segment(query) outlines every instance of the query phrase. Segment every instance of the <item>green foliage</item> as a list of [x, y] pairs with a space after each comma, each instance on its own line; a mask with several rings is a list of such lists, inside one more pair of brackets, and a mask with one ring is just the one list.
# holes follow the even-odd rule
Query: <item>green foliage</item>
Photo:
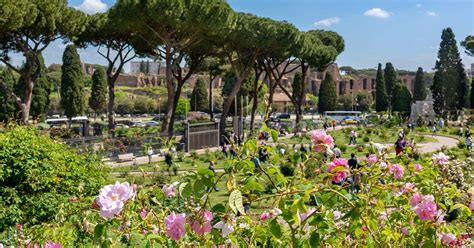
[[106, 111], [107, 97], [107, 82], [105, 70], [100, 67], [95, 70], [93, 75], [92, 78], [91, 97], [89, 99], [89, 107], [96, 113], [103, 113], [105, 109]]
[[386, 63], [384, 70], [384, 77], [386, 88], [387, 93], [389, 96], [392, 95], [392, 97], [391, 101], [393, 102], [393, 88], [395, 85], [397, 81], [397, 73], [392, 63], [388, 62], [389, 63]]
[[296, 72], [298, 73], [295, 73], [292, 85], [292, 91], [293, 97], [298, 103], [300, 100], [301, 92], [303, 88], [303, 84], [302, 73], [300, 72]]
[[13, 127], [12, 129], [0, 134], [0, 232], [11, 226], [19, 223], [26, 224], [35, 224], [52, 221], [58, 213], [62, 211], [70, 198], [75, 197], [80, 198], [97, 194], [98, 190], [105, 181], [106, 174], [100, 161], [92, 157], [86, 157], [79, 155], [74, 151], [33, 129], [22, 127]]
[[69, 119], [83, 114], [85, 109], [84, 98], [84, 87], [82, 67], [79, 55], [77, 52], [75, 45], [68, 45], [65, 50], [63, 56], [62, 74], [61, 83], [61, 106], [65, 110], [65, 114]]
[[386, 90], [386, 86], [382, 71], [382, 65], [379, 63], [377, 71], [376, 82], [376, 102], [375, 107], [377, 112], [386, 111], [388, 108], [388, 100], [389, 102], [388, 95]]
[[357, 104], [357, 111], [365, 111], [367, 112], [371, 110], [373, 106], [374, 103], [373, 98], [371, 93], [365, 92], [358, 92], [356, 96], [355, 96]]
[[474, 56], [474, 37], [473, 35], [469, 35], [461, 42], [461, 46], [463, 46], [464, 47], [466, 51], [464, 52], [470, 56]]
[[192, 111], [200, 111], [204, 112], [204, 111], [208, 110], [208, 91], [206, 86], [206, 82], [201, 78], [198, 78], [196, 82], [195, 86], [192, 92], [190, 102]]
[[323, 113], [326, 111], [332, 111], [336, 109], [337, 100], [337, 96], [335, 83], [333, 79], [333, 77], [330, 73], [326, 73], [326, 78], [322, 81], [319, 93], [318, 109], [319, 113]]
[[461, 60], [454, 34], [451, 28], [445, 28], [442, 33], [440, 47], [438, 54], [438, 59], [435, 66], [436, 71], [435, 74], [432, 89], [434, 101], [434, 109], [439, 114], [445, 110], [451, 110], [462, 109], [466, 104], [468, 100], [467, 100], [469, 85], [468, 85], [464, 70], [464, 66]]
[[[7, 94], [4, 90], [0, 90], [0, 122], [4, 122], [4, 123], [8, 122], [12, 119], [15, 118], [16, 112], [16, 105], [14, 101], [11, 96]], [[10, 69], [6, 69], [2, 71], [0, 71], [0, 80], [4, 82], [6, 84], [8, 88], [12, 89], [14, 84], [14, 79], [12, 73]]]
[[176, 115], [184, 115], [188, 112], [190, 111], [190, 101], [187, 99], [181, 97], [178, 102], [178, 104], [176, 110]]
[[413, 101], [424, 101], [427, 95], [424, 77], [423, 69], [420, 67], [419, 67], [416, 74], [414, 85], [414, 90]]
[[394, 93], [393, 102], [393, 111], [409, 113], [411, 110], [411, 106], [412, 98], [410, 93], [406, 86], [404, 85], [399, 81], [395, 84], [395, 85], [393, 89], [393, 95]]
[[[32, 65], [33, 74], [36, 75], [35, 85], [34, 86], [32, 96], [32, 102], [30, 108], [30, 114], [35, 120], [40, 119], [44, 119], [45, 115], [48, 110], [49, 105], [50, 101], [49, 97], [51, 92], [52, 86], [46, 72], [45, 63], [43, 57], [40, 52], [39, 56], [38, 54], [39, 69], [37, 64]], [[21, 97], [24, 102], [25, 100], [25, 88], [27, 84], [21, 75], [15, 87], [15, 91], [17, 95]], [[24, 71], [20, 74], [24, 75]], [[27, 68], [22, 68], [23, 71]]]

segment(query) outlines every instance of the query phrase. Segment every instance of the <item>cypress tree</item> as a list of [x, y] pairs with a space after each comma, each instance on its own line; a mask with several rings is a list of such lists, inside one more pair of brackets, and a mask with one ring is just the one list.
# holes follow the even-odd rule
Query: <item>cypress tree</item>
[[440, 47], [438, 54], [438, 59], [435, 66], [436, 71], [435, 74], [432, 89], [434, 100], [434, 109], [438, 114], [445, 110], [453, 110], [460, 109], [465, 106], [468, 92], [467, 80], [465, 78], [464, 67], [461, 60], [454, 34], [451, 28], [445, 28], [442, 33]]
[[98, 67], [94, 72], [92, 76], [91, 98], [90, 96], [89, 100], [89, 106], [96, 114], [103, 113], [106, 108], [107, 100], [107, 83], [106, 74], [105, 70], [101, 67]]
[[470, 99], [470, 109], [474, 109], [474, 81], [471, 77], [471, 84]]
[[197, 80], [191, 96], [191, 110], [196, 111], [206, 111], [208, 106], [208, 95], [205, 81], [201, 78], [198, 78]]
[[426, 97], [427, 95], [425, 86], [424, 75], [423, 69], [420, 66], [417, 71], [414, 84], [414, 88], [413, 101], [423, 101]]
[[460, 62], [458, 63], [459, 83], [458, 88], [459, 96], [459, 100], [457, 108], [459, 109], [468, 108], [470, 107], [470, 84], [465, 71], [463, 64]]
[[411, 107], [412, 97], [407, 87], [399, 81], [397, 81], [394, 86], [393, 89], [393, 111], [409, 113], [411, 111]]
[[318, 109], [319, 113], [323, 113], [326, 111], [332, 111], [336, 110], [337, 106], [337, 95], [336, 90], [335, 83], [331, 74], [332, 73], [326, 73], [326, 78], [322, 81], [319, 93]]
[[293, 82], [292, 85], [292, 92], [293, 98], [297, 101], [295, 102], [299, 102], [300, 100], [299, 98], [301, 94], [301, 92], [303, 85], [302, 73], [300, 72], [296, 72], [294, 76]]
[[[0, 122], [6, 123], [12, 119], [14, 119], [16, 114], [16, 105], [13, 99], [7, 93], [2, 90], [0, 90]], [[6, 68], [4, 71], [0, 72], [0, 80], [3, 81], [11, 90], [14, 86], [14, 78], [12, 73], [10, 69]]]
[[62, 74], [61, 81], [61, 88], [60, 92], [61, 96], [61, 106], [65, 111], [65, 115], [70, 119], [76, 116], [84, 114], [84, 94], [83, 90], [84, 88], [83, 75], [81, 63], [80, 58], [75, 45], [68, 45], [65, 50], [63, 56]]
[[378, 67], [376, 79], [376, 111], [380, 112], [383, 111], [387, 111], [388, 105], [388, 96], [386, 90], [383, 73], [382, 70], [382, 66], [379, 62]]
[[395, 69], [391, 62], [387, 62], [384, 71], [384, 77], [386, 88], [387, 94], [390, 96], [388, 97], [392, 96], [392, 99], [390, 99], [392, 102], [393, 104], [393, 88], [395, 85], [397, 81], [397, 74]]

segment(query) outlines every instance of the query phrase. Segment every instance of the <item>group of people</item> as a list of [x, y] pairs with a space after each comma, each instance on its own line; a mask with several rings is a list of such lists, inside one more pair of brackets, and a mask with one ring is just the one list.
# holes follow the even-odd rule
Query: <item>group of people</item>
[[[324, 122], [323, 126], [324, 130], [324, 131], [328, 131], [327, 130], [330, 126], [331, 125], [327, 123], [329, 122]], [[332, 120], [331, 123], [332, 129], [333, 127], [333, 132], [335, 129], [337, 124], [336, 120]]]

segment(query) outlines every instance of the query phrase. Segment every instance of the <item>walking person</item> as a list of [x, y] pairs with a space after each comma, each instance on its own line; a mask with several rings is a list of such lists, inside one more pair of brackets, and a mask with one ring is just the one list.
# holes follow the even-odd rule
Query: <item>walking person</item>
[[333, 131], [335, 131], [336, 125], [336, 120], [332, 120], [332, 123]]
[[227, 150], [227, 146], [226, 142], [223, 142], [222, 147], [222, 151], [226, 159], [228, 156]]
[[341, 157], [341, 153], [342, 153], [340, 149], [337, 145], [334, 145], [333, 151], [334, 155], [335, 158], [339, 158]]
[[149, 159], [149, 165], [151, 162], [153, 153], [154, 153], [152, 146], [150, 145], [147, 150], [147, 154]]
[[360, 165], [357, 158], [354, 153], [351, 153], [351, 157], [348, 161], [348, 164], [351, 170], [352, 178], [352, 185], [353, 183], [352, 189], [353, 193], [357, 193], [360, 191], [361, 175], [360, 173], [356, 172], [356, 170], [360, 169], [361, 166]]
[[470, 152], [472, 151], [472, 138], [470, 137], [466, 137], [465, 140], [467, 150]]
[[436, 123], [434, 123], [432, 127], [432, 136], [435, 136], [437, 131]]
[[402, 138], [399, 137], [395, 143], [395, 146], [396, 156], [399, 156], [403, 151], [403, 142]]

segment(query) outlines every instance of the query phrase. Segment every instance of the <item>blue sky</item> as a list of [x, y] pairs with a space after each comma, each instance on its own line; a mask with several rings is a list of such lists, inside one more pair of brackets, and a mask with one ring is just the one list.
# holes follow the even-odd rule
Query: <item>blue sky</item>
[[[474, 34], [474, 0], [228, 0], [229, 4], [237, 11], [248, 12], [278, 20], [286, 20], [292, 23], [302, 30], [316, 29], [324, 29], [336, 31], [344, 37], [346, 44], [346, 50], [336, 59], [339, 65], [349, 65], [355, 68], [375, 68], [379, 62], [383, 63], [391, 61], [397, 68], [415, 70], [419, 65], [426, 70], [431, 70], [435, 64], [442, 28], [451, 27], [454, 31], [458, 42], [470, 34]], [[69, 4], [89, 13], [104, 11], [113, 4], [116, 0], [70, 0]], [[64, 45], [58, 42], [52, 45], [45, 53], [46, 64], [60, 62]], [[83, 60], [90, 63], [106, 63], [97, 54], [95, 49], [88, 49], [79, 51]], [[474, 61], [474, 57], [468, 57], [460, 46], [464, 64], [468, 68]]]

